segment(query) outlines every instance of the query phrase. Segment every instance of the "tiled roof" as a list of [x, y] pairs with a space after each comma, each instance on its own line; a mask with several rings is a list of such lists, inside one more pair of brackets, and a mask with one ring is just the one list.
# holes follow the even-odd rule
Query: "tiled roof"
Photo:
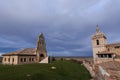
[[112, 43], [110, 44], [106, 44], [106, 46], [120, 46], [120, 43]]
[[120, 62], [114, 61], [109, 61], [111, 62], [107, 62], [99, 64], [99, 65], [105, 69], [110, 75], [111, 80], [112, 79], [117, 78], [114, 80], [120, 80]]
[[35, 48], [25, 48], [27, 49], [20, 50], [13, 52], [8, 53], [1, 55], [3, 56], [16, 55], [32, 55], [30, 56], [35, 55]]
[[100, 54], [115, 54], [111, 52], [99, 52], [101, 53], [97, 53], [97, 55]]

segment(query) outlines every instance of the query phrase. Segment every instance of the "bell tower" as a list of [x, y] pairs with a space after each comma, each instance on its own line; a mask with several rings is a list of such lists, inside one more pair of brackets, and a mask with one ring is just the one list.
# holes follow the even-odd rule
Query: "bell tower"
[[92, 35], [92, 44], [93, 52], [94, 64], [97, 62], [97, 55], [96, 54], [106, 50], [106, 46], [105, 48], [106, 43], [106, 39], [107, 39], [104, 33], [100, 31], [99, 27], [98, 26], [97, 24], [96, 29], [96, 33]]
[[47, 57], [46, 45], [43, 33], [41, 33], [38, 38], [37, 44], [36, 47], [37, 60], [35, 61], [39, 62]]

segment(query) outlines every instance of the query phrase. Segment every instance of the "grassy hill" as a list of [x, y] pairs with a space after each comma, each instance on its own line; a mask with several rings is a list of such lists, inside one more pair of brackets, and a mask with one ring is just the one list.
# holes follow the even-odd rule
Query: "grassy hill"
[[[57, 61], [53, 62], [49, 64], [35, 64], [19, 65], [12, 66], [8, 65], [0, 65], [0, 80], [90, 80], [90, 75], [88, 71], [84, 68], [85, 67], [81, 65], [70, 61]], [[54, 66], [57, 68], [55, 69], [51, 69], [52, 66]]]

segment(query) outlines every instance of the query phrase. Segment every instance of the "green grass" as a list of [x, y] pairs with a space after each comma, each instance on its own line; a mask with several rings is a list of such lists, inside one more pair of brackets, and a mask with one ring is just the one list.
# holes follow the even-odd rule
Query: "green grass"
[[[84, 68], [85, 67], [81, 65], [70, 61], [57, 61], [53, 62], [49, 64], [34, 64], [18, 65], [14, 66], [6, 65], [0, 65], [0, 80], [90, 80], [90, 75], [88, 71]], [[54, 66], [57, 68], [54, 70], [52, 70], [51, 67]]]

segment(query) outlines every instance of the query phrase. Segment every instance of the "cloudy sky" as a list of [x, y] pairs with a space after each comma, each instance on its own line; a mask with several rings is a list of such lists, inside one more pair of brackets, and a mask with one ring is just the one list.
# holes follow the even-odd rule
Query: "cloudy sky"
[[120, 30], [120, 0], [0, 0], [0, 54], [18, 50], [21, 49], [30, 47], [33, 48], [36, 46], [36, 42], [39, 34], [43, 31], [46, 40], [47, 48], [48, 55], [53, 56], [91, 56], [92, 54], [91, 40], [91, 36], [95, 31], [96, 25], [98, 24], [100, 28], [106, 35], [108, 40], [107, 42], [110, 43], [115, 42], [119, 42], [120, 40], [119, 34]]

